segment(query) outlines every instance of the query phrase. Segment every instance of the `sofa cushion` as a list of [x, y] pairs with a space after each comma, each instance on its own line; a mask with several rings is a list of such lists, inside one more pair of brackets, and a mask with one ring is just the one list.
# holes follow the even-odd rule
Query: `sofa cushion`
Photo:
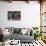
[[21, 29], [19, 28], [14, 28], [14, 33], [20, 33]]

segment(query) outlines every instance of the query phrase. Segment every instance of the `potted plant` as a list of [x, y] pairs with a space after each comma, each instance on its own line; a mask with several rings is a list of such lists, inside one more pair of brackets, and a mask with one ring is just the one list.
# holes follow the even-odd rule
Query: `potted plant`
[[34, 39], [35, 41], [38, 37], [41, 38], [42, 34], [42, 32], [39, 32], [38, 28], [39, 29], [38, 27], [32, 27], [35, 32], [34, 35]]

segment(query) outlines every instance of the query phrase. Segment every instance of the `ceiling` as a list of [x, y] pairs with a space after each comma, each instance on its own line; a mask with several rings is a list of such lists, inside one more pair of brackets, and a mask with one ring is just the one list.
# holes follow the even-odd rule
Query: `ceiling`
[[46, 1], [46, 0], [0, 0], [1, 1], [10, 1], [8, 2], [15, 1], [28, 1], [26, 2], [31, 1], [39, 1], [40, 3], [44, 1]]
[[[14, 1], [40, 1], [38, 0], [11, 0]], [[10, 1], [8, 0], [0, 0], [3, 1]]]

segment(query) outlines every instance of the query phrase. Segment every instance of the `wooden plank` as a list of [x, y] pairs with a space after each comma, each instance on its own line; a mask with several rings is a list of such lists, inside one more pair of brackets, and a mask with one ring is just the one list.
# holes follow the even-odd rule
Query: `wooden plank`
[[11, 1], [13, 0], [9, 0], [9, 3], [13, 2]]

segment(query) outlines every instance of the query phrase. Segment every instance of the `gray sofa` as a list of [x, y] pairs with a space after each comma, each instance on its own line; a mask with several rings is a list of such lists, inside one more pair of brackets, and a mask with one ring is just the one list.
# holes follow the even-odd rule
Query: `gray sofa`
[[28, 43], [33, 42], [34, 39], [33, 36], [25, 35], [23, 35], [15, 33], [15, 34], [12, 35], [12, 34], [8, 37], [12, 40], [13, 39], [18, 40], [20, 40], [21, 43]]
[[[33, 42], [34, 38], [33, 35], [32, 37], [32, 30], [30, 33], [31, 35], [27, 35], [29, 34], [27, 33], [23, 35], [21, 32], [21, 29], [23, 28], [9, 28], [9, 32], [12, 33], [8, 36], [4, 36], [5, 38], [3, 39], [7, 39], [14, 40], [12, 39], [19, 40], [20, 40], [21, 43], [28, 43]], [[25, 29], [24, 27], [23, 29]]]

